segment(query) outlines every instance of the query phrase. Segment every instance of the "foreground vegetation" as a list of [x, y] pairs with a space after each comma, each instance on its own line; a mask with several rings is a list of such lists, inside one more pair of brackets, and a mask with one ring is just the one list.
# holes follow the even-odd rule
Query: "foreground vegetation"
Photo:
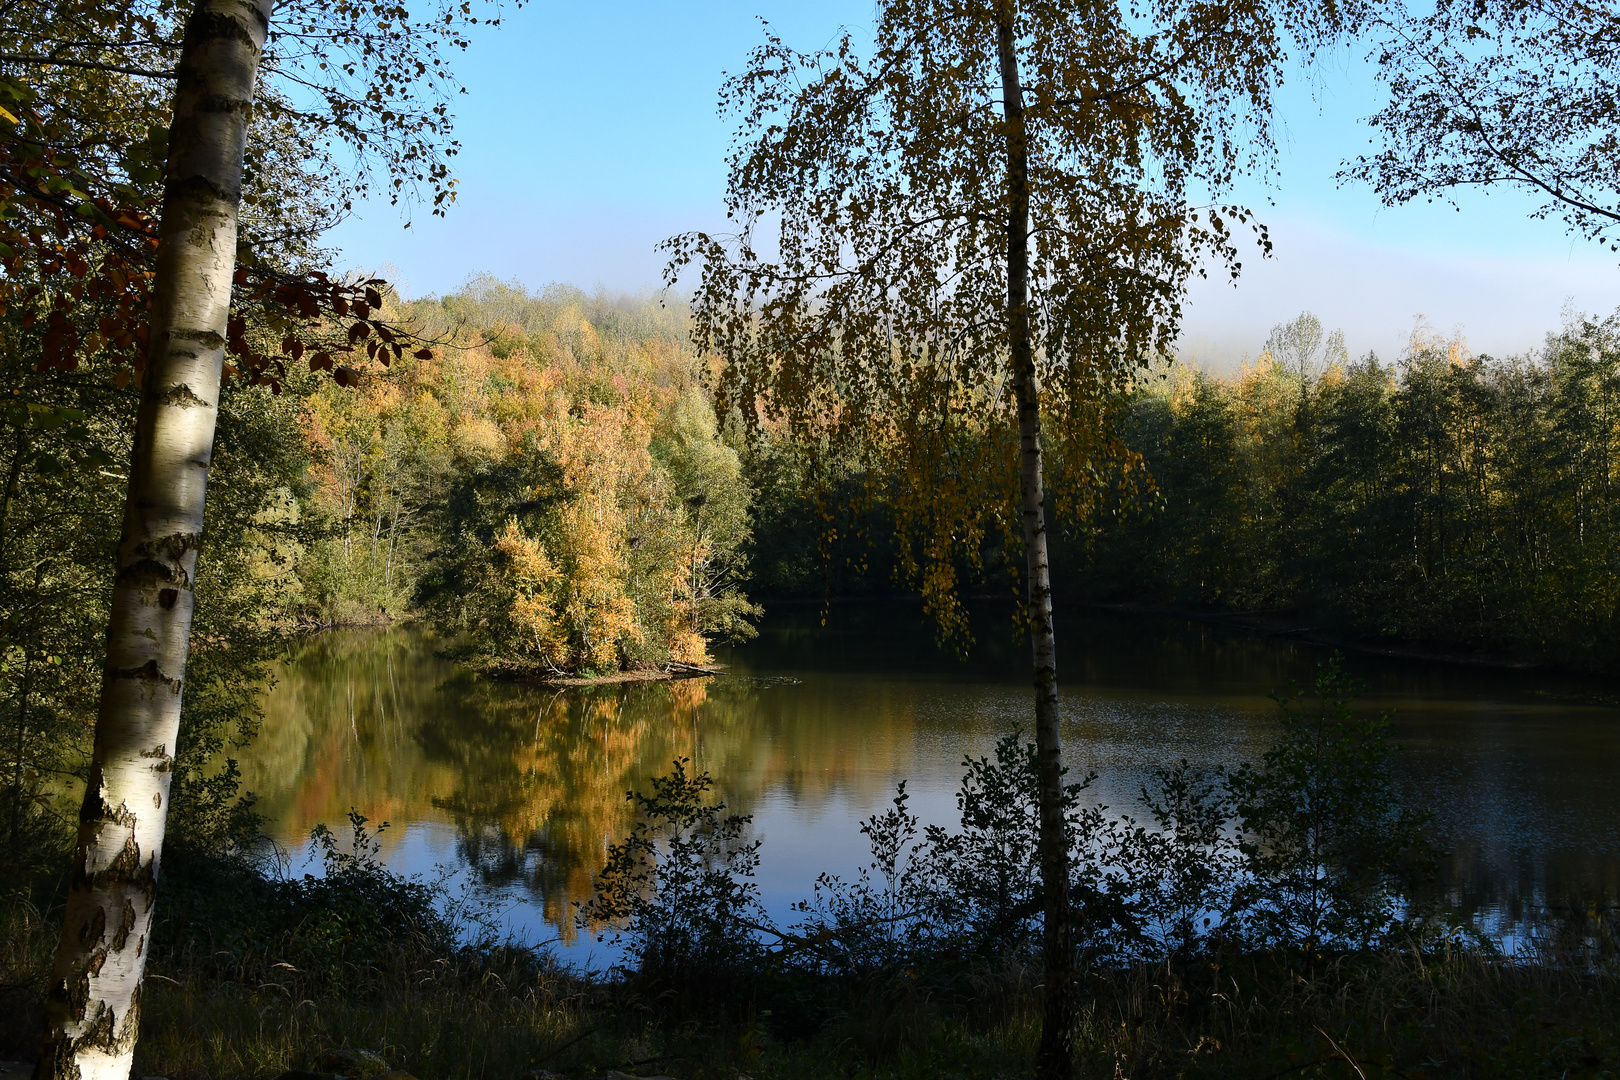
[[[325, 876], [286, 879], [245, 853], [177, 856], [166, 868], [136, 1073], [180, 1080], [270, 1077], [290, 1068], [368, 1077], [391, 1065], [428, 1080], [503, 1080], [617, 1070], [684, 1077], [1014, 1077], [1032, 1070], [1041, 1013], [1029, 744], [1011, 734], [990, 757], [967, 760], [955, 826], [925, 825], [910, 814], [905, 791], [863, 826], [874, 858], [853, 880], [826, 877], [787, 923], [772, 922], [751, 880], [759, 849], [748, 822], [711, 801], [706, 778], [678, 767], [636, 798], [636, 823], [612, 853], [580, 923], [618, 933], [625, 965], [602, 973], [571, 972], [543, 951], [500, 941], [489, 910], [432, 882], [405, 880], [379, 865], [376, 832], [356, 813], [345, 835], [315, 832]], [[1258, 764], [1225, 773], [1183, 765], [1161, 770], [1130, 819], [1081, 802], [1085, 780], [1071, 785], [1070, 820], [1082, 976], [1076, 1071], [1086, 1077], [1605, 1077], [1620, 1065], [1620, 926], [1606, 907], [1538, 924], [1527, 947], [1508, 957], [1448, 918], [1441, 899], [1426, 893], [1422, 816], [1393, 799], [1382, 722], [1353, 710], [1350, 682], [1331, 664], [1311, 694], [1288, 702], [1277, 742]], [[36, 907], [13, 902], [0, 956], [0, 1054], [29, 1057], [28, 1027], [45, 981], [55, 929]]]
[[[1029, 1074], [1040, 1010], [1035, 971], [1015, 963], [975, 972], [979, 997], [949, 999], [900, 975], [863, 985], [814, 987], [819, 1007], [810, 1018], [783, 1005], [696, 1018], [629, 984], [585, 981], [522, 949], [443, 950], [402, 942], [366, 964], [347, 964], [340, 982], [269, 964], [229, 971], [195, 954], [155, 959], [135, 1074], [178, 1078], [271, 1077], [288, 1068], [314, 1069], [333, 1049], [370, 1050], [389, 1065], [432, 1080], [515, 1080], [542, 1070], [578, 1078], [609, 1068], [686, 1078], [1009, 1077]], [[1620, 1066], [1620, 989], [1611, 967], [1583, 972], [1579, 955], [1549, 949], [1509, 960], [1461, 949], [1434, 952], [1391, 950], [1360, 957], [1221, 956], [1089, 971], [1083, 979], [1077, 1074], [1086, 1077], [1542, 1077], [1598, 1078]], [[50, 937], [13, 923], [7, 934], [7, 981], [39, 979]], [[12, 1041], [5, 1052], [16, 1058], [27, 1048]]]

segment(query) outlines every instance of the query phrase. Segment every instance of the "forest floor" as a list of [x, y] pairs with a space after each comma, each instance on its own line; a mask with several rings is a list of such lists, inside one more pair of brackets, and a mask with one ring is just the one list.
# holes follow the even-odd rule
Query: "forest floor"
[[[943, 983], [911, 970], [876, 973], [858, 982], [763, 976], [745, 985], [702, 984], [660, 988], [571, 972], [540, 951], [508, 947], [464, 948], [437, 955], [401, 939], [366, 956], [293, 947], [291, 961], [253, 961], [198, 939], [155, 958], [146, 987], [134, 1076], [179, 1080], [271, 1080], [292, 1069], [306, 1074], [289, 1080], [404, 1080], [392, 1068], [424, 1080], [552, 1080], [661, 1075], [681, 1080], [879, 1080], [1008, 1080], [1032, 1075], [1039, 1012], [1038, 972], [1011, 959]], [[1317, 1080], [1596, 1080], [1620, 1075], [1620, 969], [1573, 953], [1511, 958], [1473, 947], [1322, 956], [1243, 954], [1088, 970], [1082, 981], [1075, 1063], [1077, 1080], [1281, 1080], [1295, 1076]], [[0, 956], [0, 981], [37, 995], [43, 989], [55, 928], [12, 916]], [[37, 1010], [17, 1008], [0, 1017], [0, 1056], [26, 1058]]]

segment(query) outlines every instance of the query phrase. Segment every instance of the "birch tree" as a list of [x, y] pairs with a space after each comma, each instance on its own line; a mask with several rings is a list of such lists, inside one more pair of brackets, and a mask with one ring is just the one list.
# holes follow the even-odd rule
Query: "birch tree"
[[195, 575], [229, 315], [246, 131], [272, 0], [202, 0], [189, 21], [178, 71], [162, 214], [151, 333], [113, 599], [96, 736], [61, 939], [47, 1003], [48, 1024], [38, 1075], [89, 1080], [126, 1080], [138, 1032], [140, 988], [154, 905], [193, 608]]
[[[0, 139], [0, 198], [8, 217], [5, 302], [45, 314], [44, 361], [63, 367], [98, 349], [127, 349], [141, 387], [94, 744], [37, 1075], [43, 1080], [125, 1080], [131, 1065], [179, 727], [214, 427], [227, 351], [250, 380], [275, 381], [283, 363], [254, 340], [274, 330], [286, 359], [303, 358], [311, 328], [334, 314], [352, 320], [339, 342], [307, 350], [311, 369], [334, 369], [333, 353], [364, 343], [368, 355], [400, 354], [404, 343], [372, 314], [381, 303], [373, 284], [334, 281], [318, 270], [277, 268], [274, 236], [245, 237], [240, 228], [245, 161], [256, 110], [292, 132], [293, 171], [310, 162], [332, 166], [338, 146], [355, 150], [358, 164], [336, 194], [340, 201], [366, 189], [371, 168], [381, 165], [397, 195], [427, 184], [439, 206], [452, 192], [443, 152], [450, 119], [441, 97], [446, 76], [432, 53], [445, 39], [463, 46], [466, 18], [454, 8], [422, 27], [403, 6], [349, 2], [286, 4], [281, 47], [266, 64], [273, 0], [198, 0], [180, 24], [168, 4], [95, 5], [69, 0], [25, 0], [0, 14], [0, 96], [17, 107]], [[123, 132], [130, 117], [156, 119], [149, 91], [172, 80], [172, 109], [136, 154]], [[39, 90], [45, 75], [65, 70], [87, 77]], [[283, 82], [281, 92], [256, 85], [262, 68]], [[162, 187], [155, 223], [146, 202], [152, 183]], [[38, 219], [54, 224], [55, 242], [39, 243]], [[314, 104], [294, 108], [288, 86]]]
[[1033, 649], [1045, 974], [1040, 1076], [1067, 1077], [1072, 1062], [1074, 952], [1048, 539], [1055, 505], [1082, 515], [1108, 480], [1134, 467], [1112, 434], [1112, 408], [1139, 365], [1171, 348], [1187, 279], [1209, 264], [1236, 274], [1241, 266], [1233, 230], [1252, 223], [1245, 209], [1220, 202], [1239, 172], [1268, 162], [1270, 93], [1281, 74], [1288, 31], [1312, 42], [1345, 22], [1342, 6], [1299, 3], [1072, 0], [882, 0], [869, 59], [846, 32], [827, 50], [802, 54], [771, 35], [721, 91], [722, 109], [737, 117], [726, 202], [734, 234], [691, 233], [669, 240], [671, 284], [692, 264], [701, 268], [693, 306], [698, 346], [723, 358], [717, 412], [738, 408], [746, 422], [782, 424], [815, 452], [868, 457], [899, 476], [895, 522], [930, 610], [948, 626], [962, 626], [955, 574], [998, 536], [1024, 551], [1023, 615]]

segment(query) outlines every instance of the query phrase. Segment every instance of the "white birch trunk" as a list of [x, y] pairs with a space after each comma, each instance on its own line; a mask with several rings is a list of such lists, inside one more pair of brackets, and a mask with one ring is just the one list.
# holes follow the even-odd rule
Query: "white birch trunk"
[[1027, 139], [1017, 55], [1014, 0], [998, 0], [997, 9], [998, 60], [1002, 82], [1008, 173], [1007, 269], [1009, 346], [1020, 437], [1021, 497], [1028, 584], [1026, 611], [1033, 650], [1039, 811], [1038, 851], [1043, 901], [1043, 1025], [1036, 1069], [1039, 1080], [1066, 1080], [1071, 1075], [1075, 1013], [1073, 997], [1073, 937], [1070, 904], [1068, 849], [1064, 815], [1054, 627], [1044, 505], [1042, 437], [1037, 378], [1029, 317], [1029, 176]]
[[41, 1080], [128, 1080], [138, 1029], [141, 993], [179, 721], [208, 473], [215, 427], [236, 250], [245, 139], [258, 64], [265, 44], [273, 0], [199, 0], [185, 29], [175, 95], [154, 291], [154, 307], [112, 603], [102, 695], [62, 934], [47, 1002], [47, 1025], [36, 1075]]

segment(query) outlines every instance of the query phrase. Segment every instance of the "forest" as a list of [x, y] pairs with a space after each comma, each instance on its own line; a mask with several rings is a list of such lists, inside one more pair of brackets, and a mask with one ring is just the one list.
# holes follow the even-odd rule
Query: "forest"
[[750, 492], [735, 450], [723, 441], [679, 312], [651, 299], [592, 298], [563, 287], [532, 297], [520, 287], [480, 279], [455, 295], [404, 306], [398, 317], [421, 337], [452, 342], [432, 355], [365, 372], [354, 388], [317, 385], [302, 402], [301, 429], [312, 465], [305, 516], [328, 530], [299, 567], [307, 619], [318, 625], [346, 625], [422, 612], [447, 631], [464, 632], [463, 655], [483, 671], [536, 675], [646, 670], [707, 663], [709, 642], [744, 637], [757, 610], [745, 597]]
[[1472, 355], [1465, 342], [1419, 327], [1404, 354], [1382, 363], [1373, 354], [1351, 362], [1308, 314], [1275, 330], [1256, 361], [1228, 380], [1182, 369], [1133, 393], [1125, 420], [1124, 442], [1143, 457], [1156, 488], [1151, 497], [1079, 532], [1086, 554], [1075, 594], [1290, 613], [1306, 623], [1336, 625], [1373, 640], [1448, 645], [1543, 663], [1612, 670], [1616, 595], [1614, 471], [1620, 318], [1572, 317], [1532, 355], [1500, 358]]
[[[1620, 314], [1570, 312], [1537, 349], [1493, 358], [1419, 324], [1399, 355], [1357, 357], [1309, 311], [1274, 328], [1236, 371], [1206, 371], [1177, 359], [1190, 287], [1274, 250], [1245, 185], [1270, 179], [1287, 132], [1283, 83], [1349, 49], [1374, 71], [1373, 148], [1335, 173], [1393, 207], [1493, 186], [1530, 193], [1532, 218], [1614, 251], [1619, 8], [1583, 0], [1484, 0], [1411, 9], [1383, 0], [878, 1], [867, 24], [803, 52], [769, 26], [719, 80], [725, 221], [654, 239], [664, 287], [628, 295], [474, 275], [460, 288], [416, 297], [380, 272], [339, 270], [339, 227], [375, 209], [448, 218], [459, 196], [456, 66], [508, 18], [500, 3], [22, 0], [0, 14], [0, 472], [0, 1075], [47, 1080], [542, 1080], [662, 1068], [687, 1076], [1600, 1077], [1620, 1066], [1614, 893], [1542, 895], [1505, 941], [1446, 896], [1431, 817], [1397, 780], [1389, 718], [1363, 706], [1352, 660], [1324, 657], [1309, 688], [1277, 685], [1264, 743], [1226, 765], [1155, 759], [1125, 806], [1098, 806], [1058, 689], [1061, 625], [1088, 604], [1251, 620], [1344, 645], [1612, 679], [1617, 673], [1614, 474]], [[922, 821], [905, 786], [857, 825], [868, 862], [773, 910], [759, 879], [764, 841], [697, 763], [708, 686], [724, 684], [722, 652], [767, 630], [772, 604], [859, 598], [918, 612], [945, 658], [972, 650], [970, 601], [999, 596], [1020, 643], [1020, 711], [983, 754], [961, 746], [954, 821]], [[505, 787], [432, 795], [433, 810], [552, 859], [551, 943], [501, 933], [495, 897], [396, 872], [367, 812], [314, 824], [301, 877], [242, 779], [274, 685], [308, 644], [408, 623], [456, 673], [431, 690], [441, 751], [486, 758]], [[610, 969], [575, 969], [552, 948], [578, 933], [617, 941]], [[822, 766], [862, 752], [818, 740]], [[592, 743], [563, 762], [561, 731]]]

